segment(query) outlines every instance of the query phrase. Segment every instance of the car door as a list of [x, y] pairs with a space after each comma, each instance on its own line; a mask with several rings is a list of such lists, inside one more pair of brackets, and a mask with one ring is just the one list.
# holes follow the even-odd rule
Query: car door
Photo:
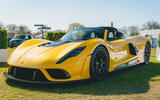
[[[112, 30], [108, 30], [107, 35], [107, 36], [106, 40], [109, 41], [109, 45], [110, 44], [112, 48], [111, 47], [112, 51], [112, 58], [111, 56], [112, 62], [112, 67], [117, 67], [123, 64], [127, 61], [128, 57], [128, 45], [127, 41], [123, 38], [123, 34], [122, 36], [120, 36], [120, 32], [116, 31], [118, 30], [113, 29]], [[119, 37], [118, 35], [119, 33]]]

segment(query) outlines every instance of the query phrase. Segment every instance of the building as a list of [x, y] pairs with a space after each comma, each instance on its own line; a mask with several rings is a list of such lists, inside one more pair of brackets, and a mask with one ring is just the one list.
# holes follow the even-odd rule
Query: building
[[[39, 39], [42, 39], [42, 34], [40, 34], [38, 35], [34, 36]], [[46, 35], [46, 33], [44, 33], [43, 36], [44, 38]]]

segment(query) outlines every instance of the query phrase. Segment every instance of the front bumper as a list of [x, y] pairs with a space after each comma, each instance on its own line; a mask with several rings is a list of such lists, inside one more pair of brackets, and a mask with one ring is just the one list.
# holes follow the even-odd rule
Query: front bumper
[[[8, 73], [7, 71], [6, 73], [5, 71], [4, 76], [9, 79], [23, 82], [32, 83], [62, 83], [72, 81], [74, 80], [70, 80], [66, 81], [66, 79], [63, 79], [63, 78], [67, 78], [66, 77], [62, 77], [62, 73], [61, 75], [59, 72], [56, 76], [55, 72], [56, 74], [55, 70], [49, 70], [52, 71], [48, 73], [47, 71], [46, 71], [48, 74], [53, 72], [55, 74], [51, 74], [53, 75], [50, 77], [55, 78], [53, 81], [50, 80], [46, 78], [45, 74], [40, 70], [38, 69], [22, 68], [18, 67], [9, 67]], [[56, 81], [56, 77], [57, 78], [62, 78], [62, 79], [60, 79], [62, 81]], [[57, 75], [60, 75], [61, 77], [57, 77]], [[70, 78], [69, 76], [68, 78]]]
[[6, 72], [4, 72], [4, 76], [8, 79], [21, 82], [35, 84], [50, 84], [63, 83], [75, 82], [80, 81], [89, 80], [87, 79], [76, 80], [68, 81], [50, 81], [46, 82], [36, 81], [32, 81], [20, 79], [16, 78], [12, 76]]
[[12, 76], [6, 72], [4, 72], [4, 76], [9, 79], [22, 82], [29, 83], [35, 83], [33, 84], [37, 83], [38, 84], [43, 83], [41, 84], [50, 83], [59, 83], [57, 82], [50, 82], [52, 81], [46, 82], [34, 81], [25, 80], [16, 78]]

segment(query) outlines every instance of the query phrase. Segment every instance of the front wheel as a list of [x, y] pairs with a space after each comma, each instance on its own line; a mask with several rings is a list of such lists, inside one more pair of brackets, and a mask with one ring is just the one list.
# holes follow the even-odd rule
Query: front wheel
[[91, 80], [97, 80], [99, 81], [104, 79], [108, 72], [109, 64], [109, 57], [108, 52], [104, 47], [100, 46], [98, 46], [94, 51], [91, 58], [90, 68], [90, 72]]
[[149, 43], [147, 43], [145, 47], [144, 54], [144, 64], [149, 64], [150, 57], [151, 51], [151, 47]]

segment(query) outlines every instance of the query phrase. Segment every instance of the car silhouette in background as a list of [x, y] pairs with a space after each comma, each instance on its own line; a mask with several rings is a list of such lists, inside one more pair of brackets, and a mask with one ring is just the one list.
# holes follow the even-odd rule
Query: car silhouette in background
[[29, 34], [16, 34], [9, 42], [9, 47], [11, 48], [16, 47], [22, 43], [27, 40], [33, 39], [35, 37], [33, 35]]

